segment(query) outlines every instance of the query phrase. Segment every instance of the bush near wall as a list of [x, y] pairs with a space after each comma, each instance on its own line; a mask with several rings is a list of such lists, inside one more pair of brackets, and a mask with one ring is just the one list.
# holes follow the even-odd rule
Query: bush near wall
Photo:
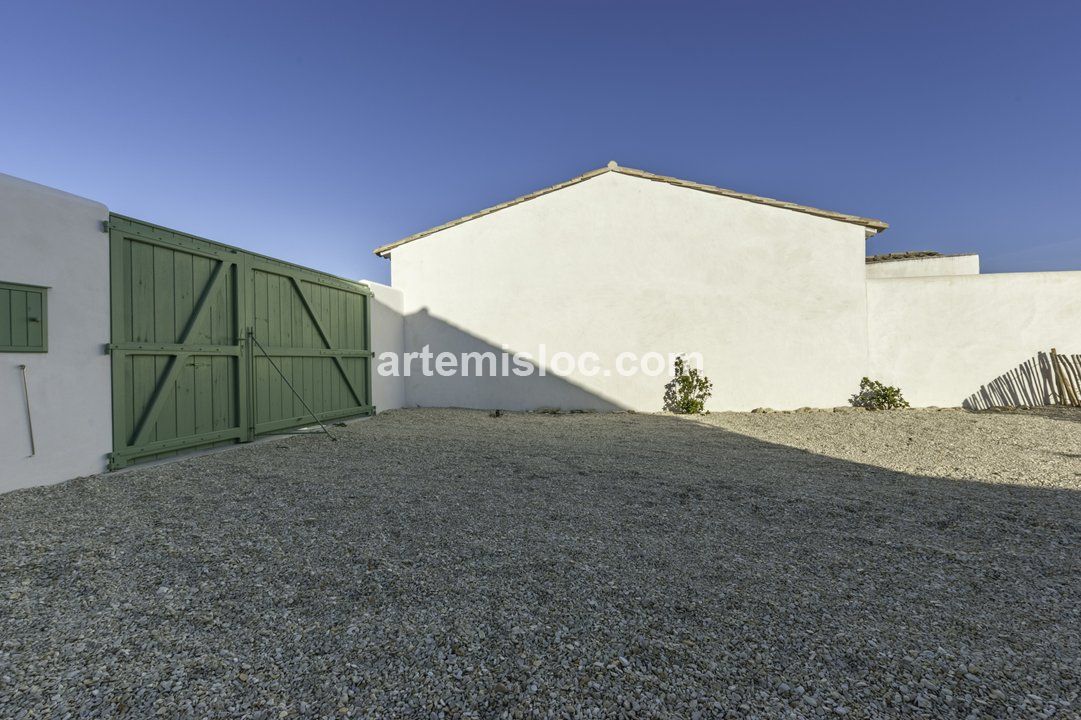
[[899, 388], [885, 385], [881, 382], [864, 377], [860, 383], [860, 390], [850, 398], [850, 403], [856, 407], [861, 407], [871, 410], [898, 409], [909, 407], [909, 403], [904, 399]]
[[682, 356], [675, 359], [675, 374], [673, 379], [666, 384], [664, 398], [664, 410], [678, 414], [702, 414], [705, 410], [705, 402], [712, 394], [712, 382], [697, 369], [688, 367]]

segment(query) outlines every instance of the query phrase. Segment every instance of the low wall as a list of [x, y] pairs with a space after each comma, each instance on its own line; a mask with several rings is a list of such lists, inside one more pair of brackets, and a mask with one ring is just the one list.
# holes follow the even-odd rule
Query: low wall
[[[108, 209], [101, 204], [0, 173], [0, 281], [47, 286], [47, 353], [0, 353], [0, 485], [0, 492], [35, 485], [45, 484], [103, 471], [111, 448], [111, 396], [110, 361], [103, 348], [110, 338], [108, 236], [101, 225], [108, 217]], [[36, 453], [32, 455], [20, 364], [26, 367]]]
[[406, 403], [404, 379], [399, 375], [382, 377], [378, 372], [379, 354], [390, 351], [400, 357], [404, 351], [404, 302], [403, 293], [395, 288], [368, 280], [362, 280], [373, 292], [371, 314], [372, 318], [371, 341], [373, 354], [372, 377], [372, 393], [377, 412], [404, 407]]
[[1053, 348], [1066, 355], [1081, 353], [1081, 272], [1044, 272], [885, 279], [868, 279], [869, 376], [899, 387], [913, 406], [970, 406], [1043, 404], [1051, 401], [1047, 386], [1049, 364], [1037, 355]]

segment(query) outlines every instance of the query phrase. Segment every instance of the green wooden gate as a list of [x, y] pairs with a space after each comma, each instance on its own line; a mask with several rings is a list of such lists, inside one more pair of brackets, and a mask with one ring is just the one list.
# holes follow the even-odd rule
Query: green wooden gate
[[112, 469], [187, 449], [251, 440], [258, 435], [330, 419], [375, 413], [371, 400], [370, 290], [363, 285], [126, 217], [111, 214], [109, 223], [111, 266], [113, 432]]

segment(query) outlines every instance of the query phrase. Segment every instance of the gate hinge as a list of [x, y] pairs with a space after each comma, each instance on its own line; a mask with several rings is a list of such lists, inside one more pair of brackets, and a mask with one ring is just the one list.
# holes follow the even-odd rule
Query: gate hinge
[[103, 220], [101, 226], [102, 232], [107, 233], [110, 231], [110, 225], [109, 220]]

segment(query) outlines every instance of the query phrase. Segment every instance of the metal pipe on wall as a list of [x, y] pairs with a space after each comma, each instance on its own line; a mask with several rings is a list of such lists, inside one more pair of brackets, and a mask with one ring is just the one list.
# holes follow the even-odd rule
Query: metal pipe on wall
[[17, 366], [21, 370], [26, 412], [31, 448], [31, 456], [36, 455], [36, 448], [33, 429], [30, 401], [28, 389], [27, 374], [27, 367], [24, 363]]

